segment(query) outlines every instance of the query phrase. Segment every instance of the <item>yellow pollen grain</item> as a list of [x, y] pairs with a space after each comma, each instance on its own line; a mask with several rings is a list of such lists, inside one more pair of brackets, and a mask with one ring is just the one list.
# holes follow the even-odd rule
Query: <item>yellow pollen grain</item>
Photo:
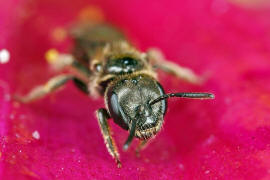
[[45, 58], [48, 63], [51, 64], [55, 63], [59, 55], [59, 52], [55, 49], [49, 49], [45, 54]]
[[84, 21], [88, 22], [89, 21], [98, 23], [99, 22], [103, 22], [105, 18], [104, 15], [103, 11], [98, 7], [94, 6], [90, 6], [83, 8], [79, 13], [79, 19], [80, 21]]

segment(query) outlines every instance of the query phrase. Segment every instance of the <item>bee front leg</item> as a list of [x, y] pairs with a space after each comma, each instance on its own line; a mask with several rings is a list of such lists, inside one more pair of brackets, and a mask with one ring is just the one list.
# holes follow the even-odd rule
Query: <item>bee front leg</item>
[[76, 86], [81, 90], [86, 93], [88, 92], [87, 89], [87, 85], [81, 80], [77, 78], [73, 75], [67, 74], [62, 74], [64, 75], [59, 75], [52, 78], [46, 83], [43, 85], [38, 86], [31, 91], [26, 95], [24, 96], [15, 96], [14, 98], [19, 101], [24, 103], [28, 103], [46, 96], [47, 95], [58, 89], [66, 84], [69, 80], [73, 80]]
[[147, 56], [153, 66], [162, 70], [177, 77], [177, 78], [182, 79], [188, 82], [195, 84], [200, 84], [202, 81], [202, 79], [195, 74], [191, 69], [183, 67], [179, 65], [166, 60], [162, 52], [159, 50], [155, 48], [152, 48], [147, 51]]
[[115, 160], [119, 169], [121, 167], [121, 163], [119, 158], [119, 154], [117, 148], [117, 147], [111, 134], [110, 128], [107, 121], [110, 117], [106, 109], [102, 108], [96, 112], [96, 113], [98, 120], [99, 125], [108, 151]]

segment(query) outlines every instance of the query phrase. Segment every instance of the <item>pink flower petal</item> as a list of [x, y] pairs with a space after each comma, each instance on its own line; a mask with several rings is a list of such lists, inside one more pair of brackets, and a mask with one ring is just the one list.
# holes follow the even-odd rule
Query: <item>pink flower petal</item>
[[[54, 75], [44, 59], [44, 54], [48, 49], [55, 48], [62, 52], [68, 52], [71, 45], [68, 39], [54, 39], [54, 29], [63, 29], [78, 19], [80, 12], [90, 5], [85, 1], [78, 1], [71, 3], [63, 0], [25, 1], [4, 1], [0, 3], [0, 30], [1, 34], [0, 49], [4, 48], [10, 50], [11, 58], [9, 63], [0, 65], [0, 128], [1, 152], [0, 171], [1, 179], [165, 179], [270, 179], [270, 61], [269, 6], [258, 6], [251, 8], [235, 1], [216, 0], [198, 1], [122, 1], [118, 0], [96, 2], [96, 6], [100, 6], [108, 20], [124, 30], [137, 46], [144, 50], [153, 46], [162, 49], [168, 59], [191, 68], [200, 74], [209, 76], [209, 80], [201, 87], [193, 86], [162, 74], [161, 81], [167, 92], [184, 91], [200, 91], [213, 92], [216, 96], [215, 100], [208, 101], [188, 100], [170, 100], [163, 130], [141, 154], [140, 158], [135, 157], [134, 144], [129, 152], [120, 151], [123, 168], [118, 169], [106, 149], [94, 114], [95, 110], [104, 106], [102, 100], [92, 100], [81, 93], [70, 84], [63, 90], [32, 104], [18, 104], [10, 99], [10, 94], [27, 92], [36, 85], [44, 82], [50, 77]], [[118, 147], [124, 144], [127, 133], [112, 123]]]

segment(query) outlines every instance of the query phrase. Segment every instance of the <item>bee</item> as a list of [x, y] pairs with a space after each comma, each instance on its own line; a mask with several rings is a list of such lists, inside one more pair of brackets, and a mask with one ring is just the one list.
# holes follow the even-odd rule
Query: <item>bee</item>
[[166, 94], [162, 86], [158, 81], [157, 70], [159, 69], [178, 78], [194, 84], [200, 83], [201, 79], [191, 70], [166, 60], [160, 51], [154, 48], [151, 48], [145, 52], [141, 52], [132, 45], [119, 30], [112, 26], [107, 24], [85, 24], [75, 27], [70, 31], [70, 35], [74, 41], [74, 47], [71, 54], [60, 54], [54, 59], [53, 66], [59, 70], [68, 69], [70, 73], [60, 74], [50, 79], [47, 83], [36, 87], [26, 95], [15, 97], [21, 102], [28, 103], [43, 97], [53, 92], [63, 86], [69, 81], [73, 81], [76, 87], [91, 97], [95, 98], [104, 96], [105, 108], [101, 108], [96, 111], [96, 116], [108, 151], [116, 162], [118, 167], [121, 167], [120, 157], [108, 123], [108, 119], [113, 119], [114, 122], [129, 133], [128, 137], [123, 146], [123, 151], [128, 149], [134, 137], [138, 138], [140, 142], [136, 150], [138, 152], [160, 131], [164, 122], [164, 118], [167, 107], [167, 99], [172, 97], [193, 98], [205, 99], [208, 98], [214, 98], [214, 95], [210, 93], [172, 93]]

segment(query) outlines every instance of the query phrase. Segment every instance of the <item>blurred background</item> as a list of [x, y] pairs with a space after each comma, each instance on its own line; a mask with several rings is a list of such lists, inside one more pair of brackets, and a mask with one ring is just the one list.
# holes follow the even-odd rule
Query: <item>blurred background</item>
[[[0, 170], [3, 179], [150, 179], [270, 179], [270, 27], [270, 1], [266, 0], [166, 0], [149, 1], [137, 0], [126, 1], [118, 0], [73, 1], [61, 0], [10, 0], [0, 2], [0, 51], [7, 50], [10, 56], [9, 62], [0, 64], [0, 112], [1, 158]], [[142, 153], [141, 157], [137, 158], [134, 151], [135, 145], [127, 153], [120, 151], [123, 168], [118, 170], [104, 146], [94, 114], [95, 110], [103, 106], [103, 100], [93, 100], [86, 97], [70, 84], [62, 91], [32, 104], [24, 105], [13, 102], [11, 96], [15, 93], [25, 93], [37, 85], [45, 82], [56, 73], [48, 64], [45, 54], [53, 48], [60, 52], [68, 53], [72, 47], [72, 42], [66, 30], [74, 23], [88, 21], [108, 22], [121, 29], [137, 48], [144, 51], [151, 47], [159, 47], [168, 59], [194, 70], [197, 74], [208, 77], [208, 81], [202, 86], [195, 86], [178, 80], [164, 74], [160, 74], [160, 81], [167, 92], [186, 91], [202, 91], [214, 93], [216, 97], [214, 101], [178, 100], [169, 101], [169, 108], [166, 116], [164, 129]], [[118, 147], [122, 146], [127, 135], [122, 129], [112, 124]]]

